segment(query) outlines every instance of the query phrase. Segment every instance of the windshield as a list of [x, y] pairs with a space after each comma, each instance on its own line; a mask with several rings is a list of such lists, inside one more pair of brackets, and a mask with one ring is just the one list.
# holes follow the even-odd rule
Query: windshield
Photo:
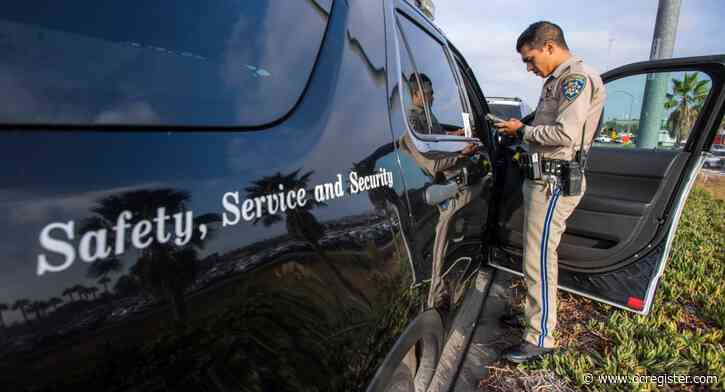
[[65, 1], [28, 1], [6, 3], [0, 11], [0, 90], [4, 96], [0, 111], [0, 123], [83, 124], [243, 125], [250, 126], [268, 123], [286, 114], [299, 99], [311, 72], [326, 28], [331, 2], [316, 0], [276, 0], [254, 1], [220, 0], [181, 3], [169, 0], [108, 2], [84, 0]]

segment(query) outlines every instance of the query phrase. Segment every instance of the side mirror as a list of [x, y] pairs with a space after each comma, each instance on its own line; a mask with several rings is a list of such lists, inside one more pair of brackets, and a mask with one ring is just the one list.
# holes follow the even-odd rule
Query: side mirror
[[416, 0], [416, 4], [422, 12], [426, 15], [432, 20], [434, 19], [435, 15], [435, 5], [434, 5], [432, 0]]

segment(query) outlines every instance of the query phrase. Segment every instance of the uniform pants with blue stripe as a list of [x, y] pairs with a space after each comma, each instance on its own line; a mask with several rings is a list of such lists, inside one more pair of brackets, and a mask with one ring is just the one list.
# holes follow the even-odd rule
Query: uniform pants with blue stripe
[[[553, 334], [557, 324], [558, 245], [566, 227], [566, 221], [579, 203], [582, 196], [563, 196], [559, 188], [548, 189], [543, 181], [525, 180], [523, 185], [524, 207], [524, 270], [527, 292], [525, 307], [525, 315], [527, 322], [527, 328], [524, 335], [525, 340], [540, 347], [554, 348], [556, 344]], [[585, 181], [581, 188], [585, 189]]]

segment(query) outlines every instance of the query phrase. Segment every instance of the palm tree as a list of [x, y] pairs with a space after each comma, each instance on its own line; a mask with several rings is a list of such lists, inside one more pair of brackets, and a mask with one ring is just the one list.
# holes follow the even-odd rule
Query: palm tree
[[86, 290], [86, 287], [81, 285], [75, 285], [73, 290], [78, 296], [79, 300], [85, 300], [87, 294], [85, 290]]
[[117, 273], [121, 271], [123, 266], [120, 259], [113, 257], [104, 259], [98, 260], [94, 262], [88, 267], [87, 274], [88, 278], [102, 278], [106, 276], [111, 273]]
[[10, 306], [8, 304], [4, 303], [0, 303], [0, 326], [5, 327], [4, 317], [3, 316], [3, 312], [9, 310], [10, 308]]
[[[344, 276], [335, 263], [326, 254], [324, 250], [318, 243], [324, 234], [324, 228], [309, 210], [327, 205], [312, 198], [303, 206], [292, 209], [285, 209], [284, 214], [288, 233], [292, 238], [309, 243], [320, 258], [333, 272], [343, 286], [366, 306], [370, 307], [370, 302], [365, 294]], [[246, 188], [247, 193], [246, 197], [250, 199], [280, 191], [280, 186], [284, 189], [306, 189], [307, 194], [313, 194], [313, 190], [307, 188], [309, 179], [314, 172], [310, 171], [299, 177], [300, 168], [287, 175], [278, 172], [271, 176], [266, 176], [252, 182], [253, 185]], [[252, 220], [253, 226], [261, 222], [266, 228], [282, 220], [281, 216], [274, 214], [270, 214], [267, 210], [263, 210], [262, 215]]]
[[699, 72], [685, 73], [682, 80], [672, 79], [672, 93], [666, 94], [665, 109], [672, 110], [667, 121], [667, 127], [670, 131], [670, 136], [676, 139], [676, 146], [682, 141], [686, 140], [692, 127], [697, 119], [710, 90], [710, 80], [699, 80]]
[[184, 321], [187, 315], [186, 306], [183, 296], [185, 288], [192, 284], [196, 276], [196, 267], [198, 260], [196, 248], [189, 246], [177, 248], [165, 244], [155, 245], [155, 251], [144, 253], [132, 269], [132, 273], [139, 277], [143, 287], [156, 297], [165, 298], [171, 302], [175, 321]]
[[97, 300], [97, 293], [99, 290], [99, 288], [95, 286], [93, 286], [88, 289], [89, 294], [92, 294], [95, 300], [96, 298]]
[[47, 311], [51, 306], [49, 302], [50, 301], [38, 301], [42, 313], [44, 317], [47, 316]]
[[[155, 295], [168, 299], [173, 305], [175, 319], [182, 322], [186, 313], [183, 295], [184, 291], [193, 281], [196, 271], [196, 250], [203, 249], [205, 242], [212, 238], [213, 230], [208, 227], [205, 238], [198, 227], [222, 221], [220, 214], [204, 214], [194, 218], [192, 223], [193, 229], [191, 240], [183, 247], [176, 246], [171, 242], [165, 244], [153, 243], [142, 251], [137, 263], [131, 269], [139, 279], [141, 286]], [[96, 201], [96, 205], [92, 210], [94, 215], [84, 221], [81, 232], [103, 228], [108, 230], [109, 242], [114, 242], [113, 231], [109, 229], [114, 226], [119, 215], [124, 211], [132, 211], [132, 218], [128, 221], [132, 225], [142, 220], [152, 220], [160, 208], [165, 208], [167, 214], [185, 213], [191, 196], [188, 192], [166, 188], [160, 189], [130, 191], [102, 198]], [[118, 272], [120, 268], [108, 268], [98, 265], [88, 272], [97, 276], [105, 276], [103, 272]]]
[[71, 301], [73, 301], [73, 295], [74, 291], [72, 287], [71, 288], [67, 288], [62, 291], [62, 296], [68, 296]]
[[125, 296], [133, 294], [140, 289], [138, 283], [134, 277], [127, 275], [123, 275], [119, 277], [114, 286], [114, 290], [118, 295]]
[[80, 299], [84, 299], [87, 294], [85, 291], [86, 287], [82, 285], [78, 284], [76, 284], [71, 288], [72, 292], [78, 295], [79, 301]]
[[43, 309], [43, 302], [41, 301], [34, 301], [29, 305], [28, 309], [36, 314], [36, 318], [37, 320], [41, 320]]
[[[310, 212], [314, 208], [327, 206], [324, 202], [319, 202], [314, 199], [308, 199], [304, 206], [285, 210], [287, 230], [290, 236], [296, 239], [307, 242], [314, 246], [318, 245], [319, 240], [324, 233], [324, 228]], [[245, 188], [247, 192], [247, 198], [259, 197], [278, 192], [280, 184], [286, 190], [305, 188], [308, 195], [314, 191], [306, 188], [313, 171], [308, 172], [299, 177], [299, 169], [287, 175], [277, 173], [271, 176], [267, 176], [252, 182], [252, 186]], [[260, 223], [267, 227], [283, 220], [278, 214], [270, 214], [267, 210], [263, 210], [263, 214], [252, 221], [253, 226]]]
[[53, 297], [48, 301], [48, 305], [54, 307], [54, 312], [59, 306], [59, 305], [63, 303], [63, 301], [61, 298], [57, 297]]
[[111, 280], [109, 277], [105, 276], [104, 276], [98, 280], [98, 283], [104, 285], [106, 294], [107, 293], [109, 293], [108, 284]]
[[27, 317], [26, 308], [30, 306], [30, 301], [27, 299], [18, 299], [13, 303], [12, 310], [20, 310], [21, 313], [26, 323], [30, 322], [29, 321]]

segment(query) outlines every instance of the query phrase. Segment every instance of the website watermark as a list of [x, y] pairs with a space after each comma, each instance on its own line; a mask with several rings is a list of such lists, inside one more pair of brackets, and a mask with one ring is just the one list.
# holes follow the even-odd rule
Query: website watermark
[[712, 375], [689, 375], [675, 374], [653, 375], [611, 375], [607, 374], [601, 375], [594, 375], [587, 372], [584, 376], [584, 384], [589, 385], [594, 383], [603, 384], [654, 384], [661, 388], [666, 385], [683, 384], [717, 384], [719, 381], [718, 376]]

